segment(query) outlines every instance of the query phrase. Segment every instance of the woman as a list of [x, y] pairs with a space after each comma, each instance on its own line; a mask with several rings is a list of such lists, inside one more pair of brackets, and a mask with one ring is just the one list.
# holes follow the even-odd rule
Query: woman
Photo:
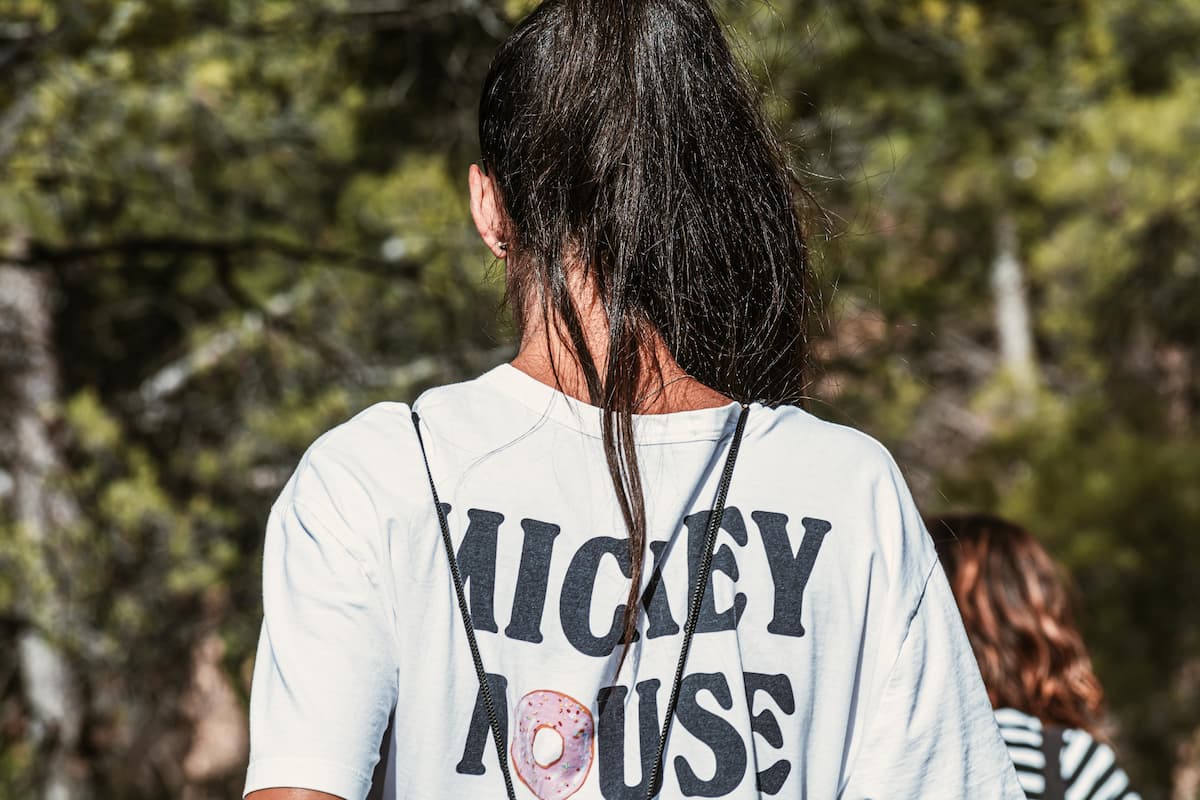
[[426, 390], [413, 405], [379, 403], [320, 437], [307, 451], [270, 513], [263, 566], [265, 616], [251, 699], [252, 758], [245, 791], [255, 800], [365, 796], [385, 730], [384, 797], [443, 798], [835, 797], [1021, 797], [936, 555], [894, 461], [874, 440], [800, 411], [808, 296], [806, 251], [785, 160], [705, 0], [547, 0], [499, 47], [479, 108], [483, 167], [470, 167], [471, 210], [482, 239], [506, 265], [508, 299], [521, 332], [518, 356], [472, 381]]
[[1000, 518], [980, 513], [930, 519], [928, 524], [957, 601], [1004, 738], [1014, 760], [1022, 787], [1030, 798], [1061, 800], [1065, 797], [1099, 800], [1137, 800], [1125, 772], [1117, 766], [1112, 749], [1096, 739], [1102, 714], [1103, 695], [1079, 631], [1074, 624], [1069, 591], [1059, 567], [1027, 531]]

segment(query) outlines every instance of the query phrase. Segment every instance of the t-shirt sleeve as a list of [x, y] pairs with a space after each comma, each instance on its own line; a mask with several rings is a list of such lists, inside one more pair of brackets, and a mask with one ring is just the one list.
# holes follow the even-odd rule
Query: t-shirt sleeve
[[244, 793], [271, 787], [297, 787], [325, 792], [349, 800], [362, 800], [368, 792], [382, 736], [397, 699], [396, 641], [392, 613], [369, 540], [378, 533], [367, 528], [373, 523], [364, 516], [343, 471], [327, 461], [323, 470], [313, 445], [270, 511], [266, 529], [263, 568], [264, 616], [253, 675], [250, 706], [251, 755]]
[[998, 730], [991, 707], [944, 572], [935, 561], [875, 709], [869, 715], [857, 759], [852, 766], [842, 799], [921, 797], [1022, 800], [1025, 796], [1018, 783], [1014, 768]]

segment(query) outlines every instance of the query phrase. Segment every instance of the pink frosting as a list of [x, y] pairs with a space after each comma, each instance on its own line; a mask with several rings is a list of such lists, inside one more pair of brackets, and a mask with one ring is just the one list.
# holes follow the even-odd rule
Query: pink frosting
[[[516, 732], [511, 747], [511, 756], [517, 775], [540, 800], [564, 800], [579, 790], [585, 782], [593, 761], [594, 724], [589, 709], [570, 696], [551, 690], [535, 690], [524, 695], [517, 704], [515, 711]], [[537, 763], [534, 754], [534, 739], [541, 728], [551, 728], [563, 739], [562, 755], [551, 763], [543, 766]]]

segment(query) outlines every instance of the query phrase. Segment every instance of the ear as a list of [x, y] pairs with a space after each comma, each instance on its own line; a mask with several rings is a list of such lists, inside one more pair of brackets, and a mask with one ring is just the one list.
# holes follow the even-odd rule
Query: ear
[[501, 247], [502, 243], [506, 244], [502, 225], [502, 216], [493, 180], [481, 170], [477, 164], [471, 164], [469, 172], [470, 210], [479, 235], [497, 259], [504, 259], [508, 256], [507, 247]]

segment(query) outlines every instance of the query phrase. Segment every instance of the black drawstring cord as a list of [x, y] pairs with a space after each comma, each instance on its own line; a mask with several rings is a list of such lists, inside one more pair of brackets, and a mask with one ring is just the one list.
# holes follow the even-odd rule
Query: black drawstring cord
[[677, 704], [684, 670], [711, 572], [716, 537], [722, 520], [730, 482], [750, 407], [744, 405], [741, 411], [707, 527], [703, 556], [684, 629], [684, 636], [651, 776], [647, 786], [646, 800], [651, 800], [659, 793], [666, 745]]
[[438, 497], [420, 430], [420, 421], [417, 411], [412, 411], [412, 420], [423, 456], [446, 553], [462, 619], [480, 688], [480, 692], [487, 714], [497, 752], [499, 764], [509, 800], [516, 800], [506, 753], [506, 731], [501, 730], [498, 720], [486, 673], [484, 669], [464, 591], [463, 585], [445, 513]]
[[[734, 467], [748, 416], [749, 406], [743, 404], [709, 519], [701, 564], [684, 629], [684, 636], [653, 767], [647, 785], [647, 800], [651, 800], [659, 793], [666, 745], [677, 704], [684, 670], [711, 572], [716, 537], [720, 527]], [[422, 453], [462, 618], [480, 687], [480, 692], [488, 717], [508, 798], [516, 800], [506, 755], [506, 732], [500, 729], [486, 674], [478, 647], [445, 514], [438, 497], [420, 430], [418, 413], [413, 410], [412, 419]]]

